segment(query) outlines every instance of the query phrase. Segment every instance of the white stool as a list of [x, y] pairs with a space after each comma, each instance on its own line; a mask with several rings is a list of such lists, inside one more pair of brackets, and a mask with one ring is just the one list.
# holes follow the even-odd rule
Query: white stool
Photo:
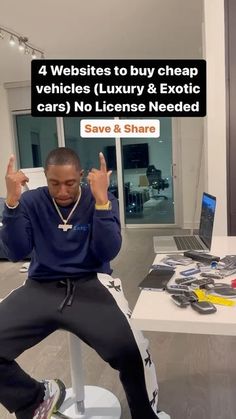
[[[76, 419], [120, 419], [121, 415], [121, 407], [119, 401], [114, 394], [107, 390], [96, 386], [84, 386], [84, 379], [82, 362], [81, 345], [81, 340], [72, 334], [69, 334], [70, 360], [72, 387], [66, 390], [66, 398], [60, 409], [60, 412], [69, 418]], [[53, 418], [61, 417], [55, 414]]]

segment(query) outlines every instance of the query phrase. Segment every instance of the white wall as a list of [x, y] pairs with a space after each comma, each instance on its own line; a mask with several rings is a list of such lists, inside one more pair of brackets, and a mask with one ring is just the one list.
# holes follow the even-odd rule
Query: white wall
[[5, 83], [5, 86], [7, 90], [9, 107], [11, 111], [16, 111], [29, 110], [30, 112], [31, 106], [31, 92], [30, 83], [28, 82], [20, 82], [18, 83]]
[[217, 196], [217, 206], [214, 230], [214, 234], [219, 235], [223, 235], [227, 234], [227, 214], [226, 159], [226, 110], [225, 87], [225, 55], [224, 0], [204, 0], [205, 18], [205, 56], [207, 60], [207, 115], [205, 127], [205, 137], [208, 141], [205, 141], [206, 165], [206, 175], [207, 189]]
[[205, 184], [204, 180], [205, 176], [204, 165], [204, 141], [203, 134], [204, 118], [180, 118], [178, 122], [179, 126], [179, 133], [178, 133], [180, 145], [180, 154], [181, 161], [176, 164], [181, 165], [180, 178], [181, 193], [182, 219], [182, 226], [185, 228], [198, 228], [199, 224], [200, 215], [201, 199], [202, 193], [205, 189]]

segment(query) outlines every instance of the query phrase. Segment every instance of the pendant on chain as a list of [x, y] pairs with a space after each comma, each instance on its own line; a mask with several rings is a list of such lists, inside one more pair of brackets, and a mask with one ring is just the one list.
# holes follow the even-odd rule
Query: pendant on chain
[[71, 224], [59, 224], [58, 227], [58, 229], [61, 229], [65, 232], [67, 232], [67, 230], [72, 229], [73, 225]]

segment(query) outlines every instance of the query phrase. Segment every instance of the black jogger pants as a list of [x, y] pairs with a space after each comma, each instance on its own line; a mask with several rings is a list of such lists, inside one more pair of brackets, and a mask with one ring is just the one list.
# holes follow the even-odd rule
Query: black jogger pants
[[105, 274], [92, 274], [72, 281], [65, 278], [64, 282], [39, 282], [35, 280], [29, 279], [20, 287], [10, 293], [0, 304], [0, 402], [11, 412], [16, 412], [16, 418], [24, 417], [24, 412], [28, 412], [30, 407], [43, 398], [44, 390], [43, 384], [35, 380], [25, 373], [15, 361], [22, 352], [38, 343], [47, 336], [58, 329], [62, 329], [73, 333], [90, 346], [107, 362], [120, 373], [120, 378], [126, 394], [131, 413], [132, 419], [156, 419], [158, 389], [154, 367], [148, 349], [148, 342], [139, 331], [134, 331], [131, 327], [129, 321], [130, 313], [127, 302], [124, 296], [120, 280]]

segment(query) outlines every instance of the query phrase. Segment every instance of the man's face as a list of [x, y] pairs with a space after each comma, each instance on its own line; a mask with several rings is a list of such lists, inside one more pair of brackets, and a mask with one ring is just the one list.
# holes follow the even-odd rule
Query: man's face
[[48, 187], [50, 195], [54, 198], [57, 204], [61, 206], [67, 206], [76, 201], [78, 197], [79, 191], [80, 180], [82, 176], [83, 171], [78, 169], [73, 165], [49, 165], [45, 173], [47, 179]]

